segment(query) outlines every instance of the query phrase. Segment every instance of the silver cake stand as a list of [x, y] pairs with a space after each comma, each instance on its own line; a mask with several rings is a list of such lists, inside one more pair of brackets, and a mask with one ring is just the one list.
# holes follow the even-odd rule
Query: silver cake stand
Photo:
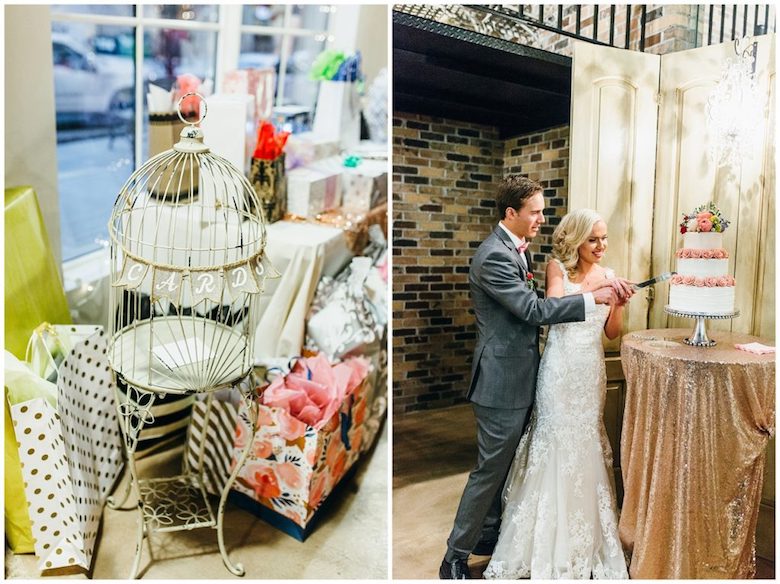
[[690, 337], [685, 338], [683, 342], [688, 345], [700, 347], [712, 347], [716, 345], [716, 342], [708, 337], [706, 329], [706, 319], [720, 320], [736, 318], [740, 313], [738, 309], [733, 312], [717, 314], [682, 311], [672, 308], [668, 304], [663, 310], [668, 314], [681, 317], [697, 319], [693, 333]]

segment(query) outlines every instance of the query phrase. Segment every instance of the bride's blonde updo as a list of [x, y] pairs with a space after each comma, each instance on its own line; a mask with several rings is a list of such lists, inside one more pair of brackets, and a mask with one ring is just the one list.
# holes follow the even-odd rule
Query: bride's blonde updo
[[579, 209], [565, 215], [553, 233], [553, 247], [552, 256], [562, 262], [570, 278], [575, 276], [579, 258], [578, 249], [589, 237], [595, 224], [599, 221], [603, 221], [602, 217], [595, 211], [590, 209]]

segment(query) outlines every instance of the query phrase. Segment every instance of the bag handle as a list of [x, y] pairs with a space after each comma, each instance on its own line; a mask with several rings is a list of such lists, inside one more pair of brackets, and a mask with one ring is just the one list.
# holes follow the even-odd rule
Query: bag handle
[[285, 376], [291, 372], [296, 362], [302, 359], [302, 364], [306, 371], [306, 376], [309, 381], [312, 379], [312, 374], [311, 370], [306, 363], [303, 356], [294, 356], [289, 360], [286, 372], [282, 367], [273, 367], [266, 370], [264, 378], [267, 383], [271, 383], [271, 379], [269, 379], [269, 374], [272, 372]]
[[50, 362], [55, 371], [59, 372], [59, 367], [55, 359], [48, 346], [43, 338], [43, 334], [47, 333], [54, 337], [57, 341], [61, 343], [61, 340], [55, 328], [49, 322], [44, 322], [35, 328], [28, 342], [25, 353], [25, 360], [27, 363], [31, 363], [32, 355], [32, 350], [33, 344], [36, 339], [40, 339], [41, 343]]

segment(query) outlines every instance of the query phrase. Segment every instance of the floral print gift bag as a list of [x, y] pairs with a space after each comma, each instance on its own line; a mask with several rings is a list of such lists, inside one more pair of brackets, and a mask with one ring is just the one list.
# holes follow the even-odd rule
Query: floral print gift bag
[[[253, 435], [245, 407], [241, 405], [237, 413], [235, 436], [229, 437], [219, 431], [220, 423], [207, 429], [207, 442], [224, 442], [230, 440], [231, 462], [209, 470], [214, 479], [206, 482], [210, 492], [217, 493], [248, 441], [252, 441], [252, 449], [234, 485], [230, 500], [258, 515], [276, 527], [302, 541], [310, 534], [321, 505], [348, 473], [360, 456], [372, 444], [364, 428], [369, 409], [366, 397], [370, 365], [367, 359], [358, 356], [332, 366], [323, 354], [299, 360], [289, 373], [278, 377], [264, 389], [259, 403], [257, 430]], [[188, 458], [197, 447], [192, 443], [200, 438], [195, 433], [188, 444]], [[193, 415], [196, 429], [202, 416], [196, 405]]]

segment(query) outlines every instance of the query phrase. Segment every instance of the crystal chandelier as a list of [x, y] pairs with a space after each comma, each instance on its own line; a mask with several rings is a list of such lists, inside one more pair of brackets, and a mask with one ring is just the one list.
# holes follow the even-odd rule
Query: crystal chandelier
[[740, 38], [735, 41], [736, 58], [727, 60], [720, 79], [708, 99], [705, 110], [707, 122], [712, 138], [708, 150], [710, 160], [719, 166], [728, 165], [734, 167], [739, 166], [744, 158], [750, 158], [763, 128], [763, 123], [765, 116], [765, 102], [759, 91], [755, 75], [757, 43], [752, 42], [740, 53], [739, 48]]

